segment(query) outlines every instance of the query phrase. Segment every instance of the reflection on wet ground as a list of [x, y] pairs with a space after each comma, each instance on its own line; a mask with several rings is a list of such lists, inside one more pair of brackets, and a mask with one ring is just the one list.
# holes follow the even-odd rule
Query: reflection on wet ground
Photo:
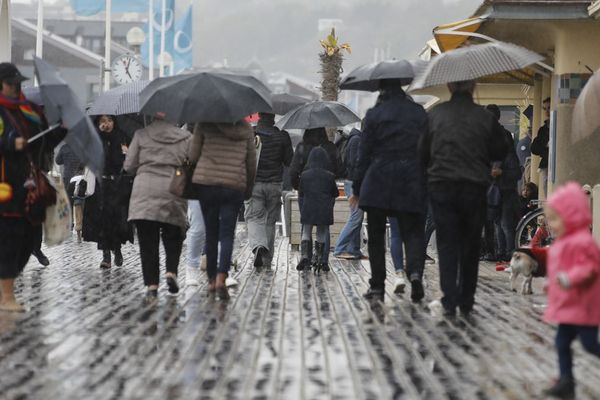
[[[332, 260], [332, 272], [319, 274], [296, 272], [297, 253], [291, 252], [286, 240], [279, 240], [272, 269], [255, 270], [241, 231], [236, 251], [238, 270], [231, 272], [239, 282], [227, 304], [206, 296], [206, 280], [199, 287], [186, 289], [177, 297], [169, 297], [163, 287], [156, 302], [144, 301], [141, 274], [135, 246], [125, 247], [125, 266], [104, 272], [98, 268], [99, 255], [92, 244], [68, 244], [47, 250], [53, 265], [45, 269], [32, 260], [18, 283], [19, 296], [31, 311], [23, 315], [0, 314], [0, 399], [299, 399], [395, 399], [534, 399], [556, 371], [553, 344], [554, 329], [541, 322], [544, 301], [539, 281], [533, 296], [523, 296], [510, 292], [506, 273], [496, 272], [492, 265], [482, 265], [477, 307], [471, 319], [437, 320], [428, 313], [426, 302], [439, 297], [436, 266], [426, 267], [427, 301], [420, 305], [411, 304], [408, 293], [399, 296], [392, 294], [391, 279], [384, 303], [363, 301], [361, 294], [367, 289], [369, 274], [368, 262]], [[577, 343], [576, 371], [580, 398], [600, 398], [599, 376], [600, 362], [584, 354]], [[185, 270], [179, 275], [183, 286]]]

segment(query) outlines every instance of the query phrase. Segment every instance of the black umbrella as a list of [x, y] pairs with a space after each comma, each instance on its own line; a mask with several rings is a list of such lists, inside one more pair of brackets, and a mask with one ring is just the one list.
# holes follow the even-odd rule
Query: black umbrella
[[345, 90], [371, 91], [372, 92], [380, 90], [380, 84], [381, 80], [387, 80], [391, 79], [400, 80], [402, 85], [406, 85], [410, 84], [416, 75], [424, 70], [427, 64], [427, 61], [417, 60], [412, 61], [406, 60], [390, 60], [361, 66], [355, 69], [344, 78], [340, 85], [340, 89]]
[[[39, 58], [35, 57], [34, 62], [36, 75], [38, 80], [45, 114], [50, 124], [56, 125], [60, 122], [68, 131], [65, 141], [77, 155], [82, 163], [89, 167], [92, 172], [98, 177], [102, 174], [104, 159], [103, 145], [89, 117], [85, 114], [84, 107], [73, 91], [61, 77], [55, 67]], [[34, 136], [30, 141], [37, 139], [41, 134]]]
[[301, 105], [308, 103], [310, 100], [306, 99], [302, 97], [293, 95], [286, 93], [279, 94], [275, 94], [271, 97], [274, 114], [280, 115], [284, 115], [290, 111]]
[[181, 75], [153, 80], [141, 93], [140, 98], [141, 113], [153, 116], [160, 113], [167, 120], [177, 123], [194, 123], [201, 122], [224, 123], [234, 123], [256, 112], [273, 112], [271, 105], [271, 94], [268, 88], [256, 78], [248, 75], [243, 75], [219, 71], [204, 71], [198, 73]]
[[360, 118], [350, 109], [341, 103], [332, 101], [315, 101], [310, 103], [300, 106], [289, 112], [278, 121], [276, 125], [279, 129], [308, 129], [324, 127], [338, 127], [343, 126], [360, 121]]

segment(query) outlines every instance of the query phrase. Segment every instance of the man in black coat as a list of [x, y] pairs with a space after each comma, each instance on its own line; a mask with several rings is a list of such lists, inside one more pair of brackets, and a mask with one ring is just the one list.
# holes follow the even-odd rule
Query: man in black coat
[[262, 142], [255, 182], [250, 200], [246, 201], [245, 208], [245, 217], [248, 227], [249, 244], [255, 256], [254, 267], [270, 266], [273, 255], [276, 223], [280, 215], [282, 190], [283, 174], [284, 167], [288, 167], [292, 161], [293, 151], [289, 134], [285, 131], [281, 131], [274, 126], [274, 114], [260, 113], [258, 123], [255, 132]]
[[424, 176], [418, 155], [418, 145], [427, 131], [427, 115], [423, 107], [412, 101], [402, 89], [401, 82], [394, 80], [383, 80], [381, 84], [380, 102], [366, 113], [360, 146], [358, 163], [353, 182], [353, 195], [349, 201], [351, 207], [359, 206], [368, 214], [368, 247], [372, 275], [369, 290], [364, 296], [369, 299], [382, 299], [384, 295], [384, 286], [386, 277], [385, 256], [385, 244], [386, 218], [396, 218], [406, 250], [406, 273], [411, 283], [411, 299], [416, 303], [424, 297], [422, 282], [425, 256], [424, 234], [426, 210], [426, 190]]
[[548, 96], [542, 103], [545, 116], [544, 124], [539, 129], [537, 135], [531, 143], [531, 153], [540, 157], [538, 168], [540, 175], [540, 180], [543, 186], [543, 192], [547, 195], [548, 164], [549, 150], [549, 130], [550, 108], [551, 100]]
[[429, 130], [421, 145], [421, 156], [423, 164], [427, 171], [428, 189], [435, 222], [439, 258], [440, 280], [443, 297], [441, 301], [446, 315], [454, 315], [457, 305], [464, 314], [470, 313], [474, 304], [474, 296], [477, 284], [480, 238], [486, 215], [486, 192], [491, 180], [490, 172], [492, 160], [503, 160], [506, 153], [506, 140], [501, 127], [493, 115], [473, 102], [474, 81], [450, 83], [448, 87], [452, 95], [451, 100], [435, 107], [429, 114]]

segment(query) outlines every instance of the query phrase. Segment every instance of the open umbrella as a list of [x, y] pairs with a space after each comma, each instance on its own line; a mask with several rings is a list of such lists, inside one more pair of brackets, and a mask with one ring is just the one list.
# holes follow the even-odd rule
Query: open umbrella
[[375, 91], [379, 91], [381, 80], [393, 79], [400, 80], [402, 85], [407, 85], [411, 83], [416, 75], [420, 73], [425, 69], [427, 62], [422, 60], [416, 60], [412, 61], [406, 60], [389, 60], [380, 62], [364, 65], [357, 68], [350, 72], [343, 80], [340, 85], [340, 89], [344, 90]]
[[284, 115], [290, 111], [301, 105], [305, 104], [310, 101], [302, 97], [293, 95], [286, 93], [281, 93], [279, 94], [275, 94], [271, 96], [273, 110], [275, 114], [280, 115]]
[[40, 106], [43, 106], [43, 103], [39, 87], [24, 87], [26, 88], [22, 88], [22, 92], [26, 99]]
[[478, 45], [473, 45], [442, 53], [431, 60], [423, 71], [413, 81], [410, 91], [453, 82], [473, 80], [482, 77], [499, 73], [522, 69], [543, 60], [543, 56], [524, 48], [510, 43], [502, 42], [495, 42]]
[[572, 141], [576, 142], [592, 135], [600, 134], [600, 104], [600, 75], [597, 71], [589, 80], [584, 87], [576, 102], [573, 114], [572, 123]]
[[149, 81], [138, 81], [109, 90], [99, 95], [87, 111], [88, 115], [119, 115], [139, 113], [140, 109], [139, 97], [141, 92], [149, 83]]
[[[61, 122], [68, 131], [65, 141], [77, 155], [82, 163], [88, 166], [97, 177], [102, 173], [104, 161], [104, 155], [102, 143], [89, 117], [85, 114], [84, 107], [73, 91], [62, 78], [54, 66], [39, 58], [34, 58], [35, 71], [38, 81], [45, 114], [50, 124], [57, 124]], [[29, 140], [34, 140], [42, 135], [39, 134]]]
[[202, 71], [202, 72], [157, 79], [151, 82], [140, 94], [141, 113], [151, 115], [162, 114], [165, 119], [177, 123], [192, 123], [201, 122], [224, 123], [234, 123], [256, 112], [273, 112], [271, 105], [271, 94], [268, 88], [256, 78], [248, 75], [242, 75], [228, 72]]
[[300, 106], [289, 112], [276, 123], [276, 127], [282, 130], [287, 129], [307, 129], [325, 127], [331, 127], [330, 128], [343, 126], [360, 121], [360, 118], [350, 109], [341, 103], [333, 101], [315, 101], [310, 103]]

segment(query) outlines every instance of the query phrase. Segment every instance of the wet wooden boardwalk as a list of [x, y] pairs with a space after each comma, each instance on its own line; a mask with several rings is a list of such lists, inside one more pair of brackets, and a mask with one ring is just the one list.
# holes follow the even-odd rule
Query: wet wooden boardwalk
[[[239, 282], [228, 304], [206, 297], [206, 284], [185, 290], [177, 297], [168, 297], [163, 287], [157, 304], [145, 304], [136, 246], [125, 247], [125, 266], [104, 273], [98, 268], [99, 256], [93, 245], [69, 243], [47, 251], [53, 264], [45, 269], [32, 260], [18, 283], [18, 294], [30, 310], [26, 315], [0, 314], [0, 399], [422, 399], [538, 399], [542, 388], [556, 372], [553, 344], [554, 329], [540, 322], [544, 301], [543, 295], [523, 296], [509, 292], [507, 276], [482, 263], [477, 305], [472, 319], [438, 320], [428, 313], [426, 303], [439, 297], [436, 266], [427, 266], [427, 297], [423, 305], [412, 305], [407, 293], [398, 297], [391, 292], [391, 280], [384, 303], [369, 304], [360, 297], [367, 288], [369, 273], [368, 262], [349, 262], [332, 259], [332, 271], [327, 274], [299, 273], [295, 271], [297, 254], [290, 251], [286, 240], [278, 240], [278, 250], [272, 270], [254, 271], [250, 254], [242, 238], [237, 245], [238, 270], [232, 273]], [[576, 374], [579, 380], [578, 393], [580, 399], [600, 399], [600, 362], [584, 354], [577, 343]]]

